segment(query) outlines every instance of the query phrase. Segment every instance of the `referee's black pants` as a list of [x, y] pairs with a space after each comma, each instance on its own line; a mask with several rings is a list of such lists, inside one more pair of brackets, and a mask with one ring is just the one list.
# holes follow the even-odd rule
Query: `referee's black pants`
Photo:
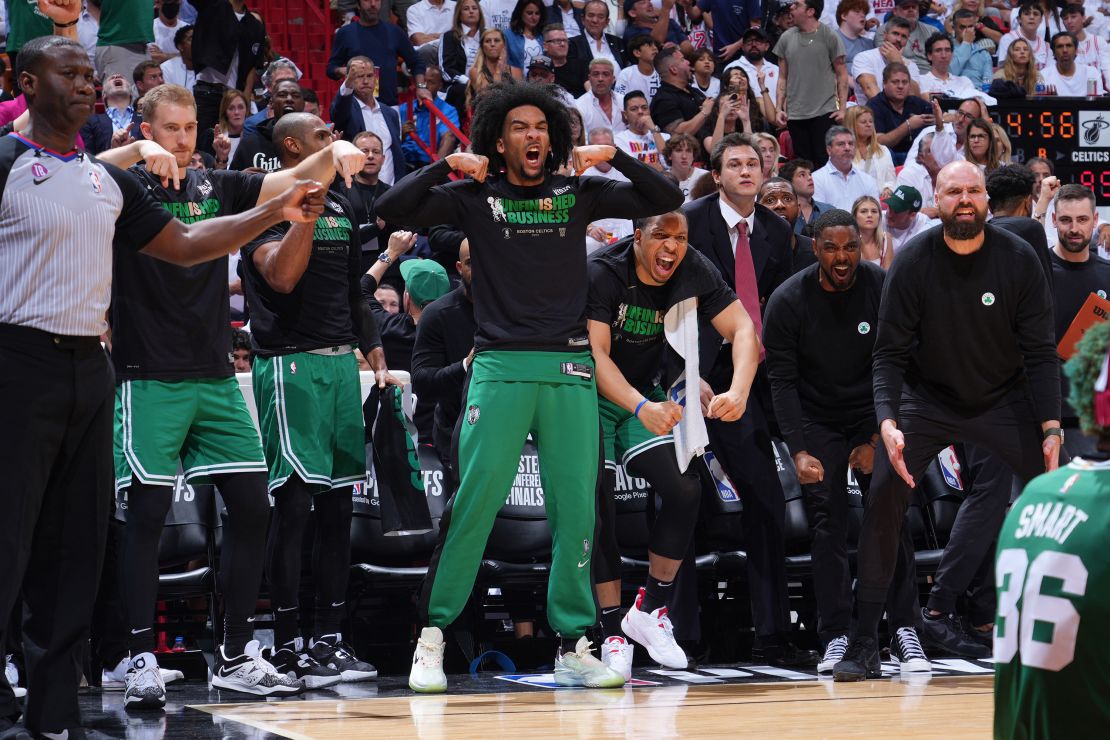
[[[96, 338], [60, 337], [26, 328], [0, 324], [0, 565], [0, 625], [6, 625], [10, 612], [23, 601], [23, 646], [28, 676], [25, 726], [34, 734], [80, 728], [77, 695], [81, 641], [86, 640], [98, 583], [112, 494], [112, 429], [114, 376], [106, 355]], [[0, 718], [18, 716], [18, 708], [10, 687], [0, 677]]]
[[[804, 420], [804, 435], [808, 453], [820, 461], [824, 471], [823, 480], [802, 486], [812, 538], [812, 564], [815, 596], [818, 614], [818, 637], [824, 647], [835, 637], [848, 635], [852, 616], [851, 578], [848, 547], [849, 500], [847, 481], [849, 456], [854, 448], [869, 441], [874, 430], [874, 417], [870, 415], [849, 424], [831, 424]], [[890, 591], [885, 603], [895, 627], [912, 626], [916, 619], [916, 597], [913, 573], [913, 545], [902, 541]], [[856, 479], [866, 501], [869, 494], [871, 475], [856, 470]]]
[[[907, 388], [903, 392], [897, 426], [906, 439], [903, 454], [907, 469], [916, 482], [921, 480], [931, 460], [943, 449], [954, 442], [970, 443], [994, 455], [1025, 482], [1044, 472], [1041, 432], [1032, 401], [1024, 387], [1016, 389], [993, 407], [977, 416], [962, 416], [939, 404], [916, 394]], [[893, 572], [898, 545], [903, 536], [903, 520], [911, 499], [911, 489], [894, 470], [886, 454], [884, 444], [877, 448], [871, 493], [867, 503], [859, 541], [857, 594], [860, 634], [867, 636], [874, 634]]]
[[743, 501], [742, 532], [748, 558], [747, 563], [753, 622], [757, 643], [760, 647], [781, 644], [790, 628], [784, 545], [785, 499], [778, 476], [765, 406], [765, 394], [761, 393], [760, 381], [766, 382], [762, 373], [756, 377], [745, 414], [737, 421], [727, 423], [710, 419], [706, 420], [711, 445], [723, 469], [738, 489]]

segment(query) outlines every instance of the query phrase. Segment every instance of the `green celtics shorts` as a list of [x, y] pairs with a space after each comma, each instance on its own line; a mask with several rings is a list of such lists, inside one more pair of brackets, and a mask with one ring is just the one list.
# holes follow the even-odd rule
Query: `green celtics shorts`
[[[599, 412], [603, 442], [605, 466], [615, 468], [618, 464], [625, 465], [638, 454], [650, 448], [660, 445], [673, 443], [673, 435], [657, 436], [647, 430], [634, 414], [599, 396]], [[662, 390], [656, 386], [647, 397], [649, 401], [660, 402], [666, 399]]]
[[174, 485], [179, 461], [189, 483], [209, 483], [211, 474], [266, 471], [266, 465], [258, 435], [235, 377], [209, 379], [191, 379], [174, 381], [136, 380], [125, 381], [117, 387], [115, 402], [114, 446], [117, 490], [128, 487], [134, 478], [147, 485]]
[[253, 365], [253, 386], [269, 474], [268, 489], [272, 492], [294, 474], [318, 492], [362, 481], [366, 475], [364, 429], [358, 365], [353, 352], [329, 355], [304, 352], [256, 359]]

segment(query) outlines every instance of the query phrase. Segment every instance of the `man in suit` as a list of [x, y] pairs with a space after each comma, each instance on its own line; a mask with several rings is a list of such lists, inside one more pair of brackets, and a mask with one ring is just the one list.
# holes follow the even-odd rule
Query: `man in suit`
[[[784, 535], [785, 503], [773, 455], [770, 429], [772, 409], [766, 372], [761, 362], [752, 389], [747, 412], [738, 423], [726, 426], [707, 418], [711, 446], [723, 468], [744, 498], [743, 536], [747, 552], [755, 638], [752, 661], [776, 665], [816, 665], [816, 653], [796, 649], [787, 639], [790, 626], [785, 568]], [[761, 311], [772, 292], [793, 273], [790, 224], [757, 201], [763, 178], [758, 147], [748, 135], [732, 132], [715, 144], [711, 158], [711, 170], [719, 191], [683, 206], [690, 225], [689, 242], [715, 264], [756, 324], [757, 332], [761, 330]], [[719, 336], [705, 329], [701, 351], [703, 378], [716, 393], [728, 386], [732, 372], [730, 347], [719, 350]]]
[[609, 21], [609, 5], [603, 0], [588, 0], [583, 9], [584, 33], [570, 39], [569, 57], [588, 62], [594, 58], [603, 57], [611, 59], [618, 69], [626, 66], [623, 42], [620, 37], [606, 32]]
[[381, 139], [385, 161], [382, 165], [379, 177], [382, 182], [392, 185], [406, 174], [399, 114], [392, 108], [379, 102], [374, 95], [376, 69], [374, 63], [367, 57], [357, 56], [349, 59], [346, 77], [331, 105], [330, 115], [336, 131], [342, 132], [344, 138], [352, 141], [357, 134], [363, 131], [373, 131]]

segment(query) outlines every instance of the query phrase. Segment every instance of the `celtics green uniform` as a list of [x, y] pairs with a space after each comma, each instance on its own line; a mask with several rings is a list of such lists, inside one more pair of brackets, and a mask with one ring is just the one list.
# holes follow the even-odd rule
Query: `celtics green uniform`
[[359, 278], [361, 274], [361, 249], [350, 204], [333, 189], [325, 196], [325, 211], [315, 223], [311, 256], [306, 271], [292, 292], [284, 294], [272, 289], [255, 266], [252, 256], [259, 246], [281, 240], [291, 226], [287, 223], [273, 227], [243, 248], [244, 289], [251, 312], [252, 339], [257, 353], [253, 368], [253, 388], [269, 471], [269, 491], [274, 491], [295, 474], [318, 493], [363, 480], [366, 472], [364, 431], [358, 365], [354, 354], [363, 317]]
[[441, 542], [432, 560], [420, 603], [427, 625], [443, 628], [457, 617], [468, 599], [494, 519], [506, 499], [526, 435], [531, 432], [536, 439], [553, 543], [548, 596], [548, 622], [564, 637], [578, 637], [597, 620], [590, 578], [599, 444], [597, 398], [585, 324], [587, 289], [585, 231], [590, 222], [606, 217], [635, 218], [679, 208], [682, 194], [665, 177], [620, 151], [611, 163], [632, 182], [622, 183], [601, 178], [548, 175], [540, 186], [520, 187], [493, 173], [482, 183], [467, 179], [448, 184], [451, 167], [446, 161], [435, 163], [402, 180], [376, 202], [377, 212], [384, 219], [409, 228], [454, 223], [467, 235], [471, 249], [477, 354], [472, 365], [459, 442], [459, 488], [441, 522]]
[[1110, 540], [1110, 461], [1089, 461], [1078, 458], [1065, 467], [1034, 479], [1011, 508], [999, 536], [996, 569], [998, 610], [993, 652], [996, 664], [994, 732], [996, 738], [1103, 737], [1110, 731], [1110, 652], [1106, 646], [1105, 629], [1110, 622], [1110, 560], [1106, 555]]
[[[229, 320], [228, 258], [224, 257], [190, 267], [182, 267], [136, 252], [117, 250], [114, 262], [112, 312], [113, 346], [112, 357], [118, 383], [115, 412], [115, 465], [117, 490], [129, 486], [136, 479], [143, 484], [173, 486], [179, 461], [190, 483], [207, 483], [215, 473], [262, 472], [266, 470], [260, 440], [235, 379], [231, 359], [231, 332]], [[187, 223], [247, 211], [257, 203], [263, 177], [236, 172], [188, 170], [179, 190], [168, 189], [141, 167], [129, 170], [171, 215]]]

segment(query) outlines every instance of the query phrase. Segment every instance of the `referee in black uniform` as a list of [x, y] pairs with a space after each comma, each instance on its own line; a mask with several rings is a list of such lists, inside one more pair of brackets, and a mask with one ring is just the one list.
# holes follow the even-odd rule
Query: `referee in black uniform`
[[[322, 209], [322, 192], [316, 183], [300, 183], [277, 200], [233, 218], [215, 219], [186, 227], [150, 198], [132, 176], [74, 149], [76, 133], [92, 112], [95, 100], [93, 71], [82, 45], [67, 37], [35, 38], [21, 49], [19, 79], [29, 107], [30, 124], [23, 134], [0, 138], [0, 320], [0, 516], [0, 631], [5, 628], [22, 592], [25, 609], [23, 639], [28, 675], [25, 726], [33, 734], [68, 732], [70, 738], [81, 738], [75, 670], [78, 647], [88, 630], [112, 498], [112, 455], [113, 373], [99, 342], [109, 301], [113, 249], [138, 250], [185, 266], [223, 256], [272, 224], [290, 216], [303, 218]], [[0, 732], [19, 718], [19, 709], [9, 685], [0, 678]], [[68, 8], [48, 7], [56, 23], [74, 29], [80, 4]]]
[[878, 447], [872, 486], [859, 539], [856, 631], [843, 660], [834, 667], [834, 680], [856, 680], [880, 676], [876, 634], [912, 489], [934, 456], [952, 442], [968, 442], [994, 454], [1024, 481], [1057, 466], [1061, 444], [1059, 383], [1049, 287], [1039, 260], [1027, 242], [987, 223], [987, 194], [983, 174], [973, 163], [952, 162], [937, 175], [936, 200], [943, 226], [920, 234], [904, 246], [887, 277], [880, 305], [873, 374], [875, 409], [883, 444]]

